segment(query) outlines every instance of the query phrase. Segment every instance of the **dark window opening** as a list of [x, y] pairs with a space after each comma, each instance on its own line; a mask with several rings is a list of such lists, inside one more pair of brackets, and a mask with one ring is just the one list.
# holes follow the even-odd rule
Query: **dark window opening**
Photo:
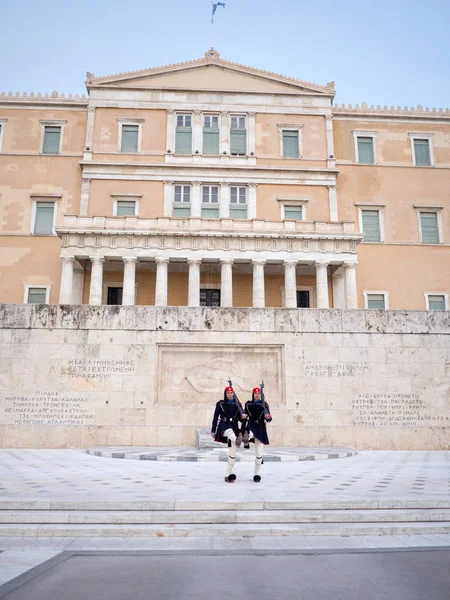
[[121, 287], [108, 287], [107, 300], [107, 304], [110, 305], [122, 305], [123, 288]]
[[297, 307], [300, 308], [309, 308], [310, 306], [310, 295], [309, 291], [301, 290], [297, 292]]
[[220, 289], [200, 289], [200, 306], [211, 307], [220, 307]]

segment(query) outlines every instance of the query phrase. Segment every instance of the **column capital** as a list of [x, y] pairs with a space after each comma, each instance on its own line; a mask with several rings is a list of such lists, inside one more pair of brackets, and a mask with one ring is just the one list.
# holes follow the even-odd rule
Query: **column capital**
[[257, 113], [254, 112], [249, 112], [248, 114], [249, 118], [255, 118], [255, 114]]
[[167, 112], [169, 115], [173, 115], [177, 112], [176, 111], [172, 109], [168, 109]]
[[319, 266], [328, 267], [330, 263], [328, 262], [330, 261], [321, 260], [317, 260], [316, 262], [315, 260], [314, 266], [318, 267]]
[[165, 264], [163, 263], [168, 263], [170, 262], [170, 258], [165, 257], [161, 256], [157, 256], [155, 257], [155, 261], [158, 265], [158, 263]]
[[257, 187], [259, 185], [256, 183], [249, 183], [248, 186], [249, 188], [253, 188], [252, 189]]
[[201, 181], [197, 180], [193, 181], [191, 181], [191, 184], [194, 186], [199, 186], [201, 185]]
[[354, 268], [356, 267], [358, 263], [356, 262], [345, 262], [344, 260], [343, 264], [344, 268]]
[[224, 258], [226, 259], [220, 259], [220, 264], [231, 264], [231, 266], [234, 262], [234, 259], [228, 258]]
[[266, 262], [266, 260], [260, 259], [252, 259], [252, 264], [255, 265], [259, 265], [264, 266]]
[[64, 262], [73, 262], [75, 261], [75, 257], [73, 256], [68, 256], [60, 255], [61, 260]]
[[228, 182], [221, 182], [219, 183], [220, 187], [229, 187], [230, 185], [230, 183]]
[[230, 111], [222, 111], [221, 114], [222, 117], [228, 117], [230, 113], [228, 112]]
[[122, 257], [123, 262], [126, 263], [132, 264], [137, 262], [137, 257]]
[[172, 180], [164, 180], [164, 185], [173, 185], [174, 181]]
[[197, 116], [201, 116], [203, 111], [199, 110], [194, 110], [194, 115]]
[[295, 268], [298, 264], [298, 261], [296, 260], [292, 260], [292, 259], [290, 260], [284, 260], [283, 263], [285, 265], [291, 266], [295, 266]]
[[190, 264], [200, 264], [202, 263], [202, 259], [200, 258], [187, 258], [187, 263]]
[[89, 257], [89, 258], [91, 262], [96, 264], [100, 264], [105, 262], [105, 257]]

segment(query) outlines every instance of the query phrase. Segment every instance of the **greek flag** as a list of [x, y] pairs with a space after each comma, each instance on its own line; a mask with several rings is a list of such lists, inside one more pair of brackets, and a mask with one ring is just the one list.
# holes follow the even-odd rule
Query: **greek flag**
[[213, 2], [212, 7], [212, 16], [211, 23], [213, 23], [213, 19], [218, 6], [225, 8], [225, 3], [223, 2]]

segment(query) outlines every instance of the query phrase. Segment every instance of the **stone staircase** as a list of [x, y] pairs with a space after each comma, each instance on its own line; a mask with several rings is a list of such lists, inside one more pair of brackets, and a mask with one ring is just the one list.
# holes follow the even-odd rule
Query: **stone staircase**
[[0, 502], [0, 537], [164, 537], [195, 537], [320, 536], [400, 535], [440, 533], [450, 533], [450, 501], [439, 501], [327, 502], [136, 502], [84, 502], [8, 501]]

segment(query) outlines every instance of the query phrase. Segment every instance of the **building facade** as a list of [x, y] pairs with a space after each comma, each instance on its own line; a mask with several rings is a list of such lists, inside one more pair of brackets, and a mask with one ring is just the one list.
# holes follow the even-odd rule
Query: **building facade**
[[87, 73], [87, 97], [0, 94], [0, 303], [101, 304], [188, 306], [448, 310], [450, 283], [450, 110], [333, 106], [334, 82], [322, 86], [230, 63], [212, 49], [196, 61], [105, 77]]

